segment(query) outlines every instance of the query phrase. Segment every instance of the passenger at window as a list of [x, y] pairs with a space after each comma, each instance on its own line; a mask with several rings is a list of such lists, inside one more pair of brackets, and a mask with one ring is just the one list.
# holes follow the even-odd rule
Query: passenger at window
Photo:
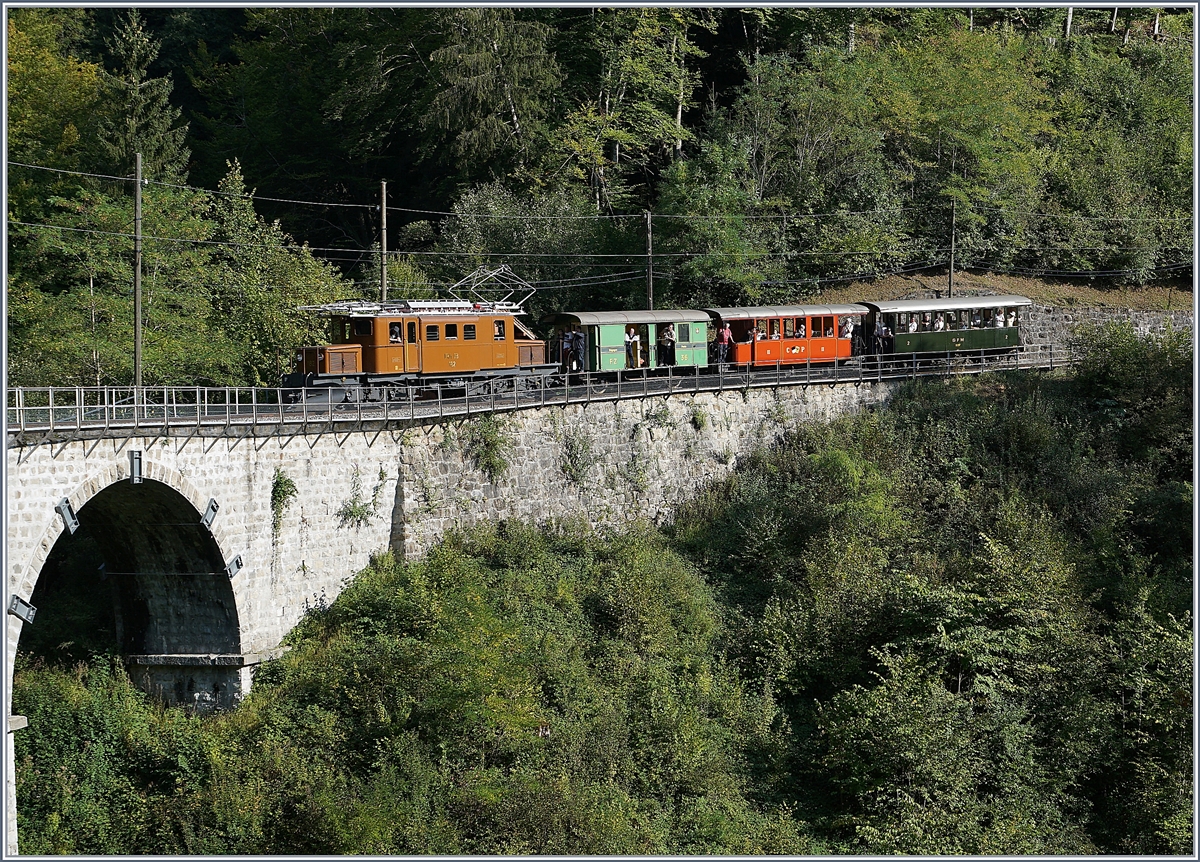
[[1007, 325], [1010, 327], [1015, 327], [1017, 324], [1017, 314], [1015, 309], [1009, 309], [1007, 317]]
[[845, 339], [849, 339], [852, 334], [852, 323], [850, 317], [843, 317], [841, 320], [841, 330], [838, 337]]
[[401, 324], [398, 322], [394, 322], [390, 324], [389, 331], [389, 342], [394, 344], [398, 343], [402, 343], [402, 335]]
[[918, 322], [917, 317], [914, 313], [910, 318], [908, 325], [908, 332], [913, 333], [917, 332], [918, 328]]
[[934, 320], [933, 331], [940, 332], [945, 329], [945, 321], [942, 314], [938, 314]]
[[625, 336], [625, 340], [627, 364], [627, 368], [638, 368], [638, 356], [640, 348], [640, 337], [635, 326], [631, 324], [626, 327]]
[[1000, 328], [1004, 326], [1004, 318], [1005, 320], [1003, 309], [996, 309], [994, 319], [994, 328]]

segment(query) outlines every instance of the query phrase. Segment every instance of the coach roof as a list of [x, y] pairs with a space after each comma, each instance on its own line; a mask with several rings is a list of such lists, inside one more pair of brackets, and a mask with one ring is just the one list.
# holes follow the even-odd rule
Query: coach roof
[[884, 313], [905, 312], [927, 312], [980, 309], [1031, 305], [1033, 301], [1025, 297], [1013, 295], [1001, 295], [997, 296], [967, 296], [884, 301], [863, 301], [863, 304], [875, 311]]

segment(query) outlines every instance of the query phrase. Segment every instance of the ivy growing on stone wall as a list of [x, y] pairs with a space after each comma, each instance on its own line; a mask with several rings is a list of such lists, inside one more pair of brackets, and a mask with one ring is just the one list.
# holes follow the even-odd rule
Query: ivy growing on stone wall
[[509, 424], [503, 419], [492, 414], [487, 414], [472, 421], [466, 426], [461, 435], [464, 447], [464, 453], [472, 460], [476, 467], [494, 483], [506, 474], [510, 464], [509, 458], [515, 442]]
[[378, 497], [388, 477], [385, 469], [381, 467], [369, 500], [364, 497], [360, 468], [355, 464], [351, 479], [351, 498], [343, 503], [337, 514], [341, 527], [352, 526], [357, 529], [368, 524], [377, 513]]
[[292, 500], [297, 494], [297, 488], [293, 480], [280, 468], [276, 468], [273, 476], [271, 496], [272, 524], [273, 537], [277, 538], [280, 532], [284, 515]]
[[564, 475], [577, 484], [581, 484], [597, 461], [598, 456], [594, 449], [592, 440], [586, 431], [571, 429], [563, 431], [562, 440], [563, 453], [560, 468]]

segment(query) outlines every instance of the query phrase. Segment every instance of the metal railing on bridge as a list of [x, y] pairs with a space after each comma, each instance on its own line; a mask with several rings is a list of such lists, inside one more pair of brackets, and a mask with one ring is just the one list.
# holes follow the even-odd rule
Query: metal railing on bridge
[[1060, 345], [1031, 345], [1014, 352], [967, 351], [864, 357], [839, 365], [802, 363], [749, 369], [726, 366], [703, 368], [664, 368], [655, 372], [581, 373], [493, 378], [451, 388], [429, 387], [423, 390], [368, 387], [347, 390], [327, 387], [301, 389], [218, 387], [24, 387], [8, 389], [6, 409], [9, 445], [31, 434], [96, 437], [177, 431], [215, 431], [237, 427], [250, 432], [260, 425], [269, 433], [344, 427], [363, 423], [427, 421], [557, 405], [642, 398], [680, 394], [794, 386], [857, 384], [970, 374], [1001, 370], [1050, 369], [1071, 363], [1071, 358]]

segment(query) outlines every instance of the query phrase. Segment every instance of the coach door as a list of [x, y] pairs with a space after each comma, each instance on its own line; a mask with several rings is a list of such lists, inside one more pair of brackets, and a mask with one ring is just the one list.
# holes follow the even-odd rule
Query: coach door
[[405, 318], [403, 322], [404, 328], [404, 368], [406, 372], [417, 372], [421, 371], [420, 358], [420, 327], [418, 318]]

